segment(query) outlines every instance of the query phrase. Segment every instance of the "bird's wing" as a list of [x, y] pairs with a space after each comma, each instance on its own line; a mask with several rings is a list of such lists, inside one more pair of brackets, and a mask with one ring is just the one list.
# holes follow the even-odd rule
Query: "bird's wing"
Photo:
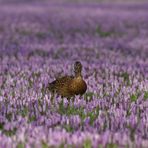
[[60, 87], [61, 87], [66, 84], [74, 78], [73, 76], [66, 76], [59, 78], [50, 83], [49, 84], [48, 86], [49, 90], [54, 90]]

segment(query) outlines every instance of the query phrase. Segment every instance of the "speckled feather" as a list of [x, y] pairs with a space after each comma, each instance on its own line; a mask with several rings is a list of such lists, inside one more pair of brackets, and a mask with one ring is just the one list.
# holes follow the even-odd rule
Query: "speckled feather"
[[75, 76], [64, 76], [53, 81], [54, 82], [49, 83], [48, 88], [51, 92], [56, 93], [62, 96], [63, 97], [67, 97], [67, 98], [77, 95], [82, 95], [86, 92], [87, 88], [86, 82], [83, 79], [81, 75], [82, 66], [80, 62], [75, 62]]

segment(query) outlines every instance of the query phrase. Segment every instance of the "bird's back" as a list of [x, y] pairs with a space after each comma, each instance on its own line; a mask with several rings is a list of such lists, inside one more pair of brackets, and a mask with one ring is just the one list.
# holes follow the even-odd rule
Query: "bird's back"
[[48, 88], [50, 91], [55, 92], [64, 97], [71, 97], [73, 95], [69, 89], [69, 86], [70, 84], [74, 78], [73, 76], [65, 76], [60, 78], [59, 78], [50, 83], [49, 82]]

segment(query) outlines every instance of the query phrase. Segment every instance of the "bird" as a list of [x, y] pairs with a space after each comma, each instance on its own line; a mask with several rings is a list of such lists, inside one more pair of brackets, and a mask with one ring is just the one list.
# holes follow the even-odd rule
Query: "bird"
[[84, 79], [83, 78], [82, 73], [82, 69], [83, 67], [80, 61], [76, 61], [74, 64], [74, 75], [68, 76], [70, 75], [66, 75], [62, 77], [60, 77], [50, 83], [49, 83], [47, 87], [49, 91], [53, 94], [57, 94], [61, 96], [62, 98], [65, 97], [68, 99], [71, 99], [69, 98], [76, 96], [74, 95], [78, 95], [82, 96], [85, 93], [87, 89], [87, 85]]

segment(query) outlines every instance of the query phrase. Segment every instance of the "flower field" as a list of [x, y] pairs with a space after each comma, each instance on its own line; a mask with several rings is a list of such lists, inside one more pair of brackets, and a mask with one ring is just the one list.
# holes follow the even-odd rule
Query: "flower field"
[[[133, 148], [148, 148], [148, 3], [129, 3], [125, 4], [117, 3], [58, 3], [46, 1], [40, 2], [28, 2], [22, 1], [22, 3], [2, 3], [0, 6], [0, 148], [54, 148], [92, 148], [115, 148], [122, 147]], [[61, 76], [73, 74], [73, 63], [78, 60], [82, 62], [83, 68], [83, 77], [87, 84], [87, 92], [82, 96], [76, 96], [74, 102], [68, 100], [56, 95], [54, 99], [54, 103], [51, 102], [51, 93], [45, 90], [48, 83]]]

